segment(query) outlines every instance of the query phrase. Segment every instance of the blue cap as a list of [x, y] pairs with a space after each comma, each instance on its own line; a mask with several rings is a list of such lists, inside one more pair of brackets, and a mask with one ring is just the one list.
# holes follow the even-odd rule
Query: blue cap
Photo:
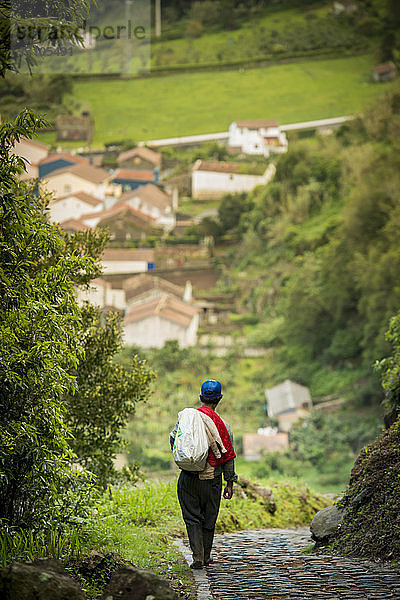
[[221, 390], [221, 383], [215, 380], [207, 380], [202, 384], [201, 389], [201, 395], [210, 398], [222, 397]]

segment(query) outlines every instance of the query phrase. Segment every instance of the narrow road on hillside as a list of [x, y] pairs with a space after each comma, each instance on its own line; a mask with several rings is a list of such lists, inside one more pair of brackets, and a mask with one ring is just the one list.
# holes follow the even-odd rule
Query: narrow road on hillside
[[214, 563], [205, 569], [208, 579], [211, 593], [208, 597], [218, 600], [389, 600], [400, 600], [400, 570], [389, 566], [359, 559], [350, 559], [334, 556], [305, 554], [301, 551], [311, 544], [309, 529], [283, 530], [268, 530], [247, 531], [216, 536], [213, 553]]

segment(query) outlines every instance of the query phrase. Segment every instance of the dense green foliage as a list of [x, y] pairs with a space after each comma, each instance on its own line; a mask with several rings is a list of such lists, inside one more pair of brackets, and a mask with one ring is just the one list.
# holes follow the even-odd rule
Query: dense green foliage
[[[74, 394], [70, 394], [67, 399], [67, 422], [74, 436], [70, 444], [78, 459], [78, 463], [85, 469], [96, 475], [96, 485], [102, 488], [122, 477], [121, 473], [116, 471], [113, 460], [116, 450], [121, 447], [121, 430], [134, 413], [136, 403], [145, 400], [149, 394], [149, 384], [153, 378], [153, 374], [144, 363], [135, 356], [125, 368], [113, 361], [113, 357], [121, 348], [121, 319], [117, 313], [111, 313], [103, 317], [99, 308], [87, 305], [81, 310], [81, 330], [78, 334], [83, 342], [84, 355], [80, 359], [74, 372], [77, 388]], [[134, 464], [122, 474], [130, 477], [131, 481], [136, 479], [136, 468]]]
[[393, 424], [399, 416], [400, 412], [400, 312], [391, 319], [389, 329], [386, 335], [387, 340], [392, 346], [392, 355], [376, 363], [376, 368], [382, 373], [382, 384], [385, 391], [384, 407], [385, 411], [385, 423], [389, 425]]
[[400, 363], [400, 345], [399, 312], [391, 321], [387, 336], [392, 345], [392, 355], [380, 362], [379, 366], [382, 376], [382, 382], [387, 394], [385, 407], [390, 421], [395, 421], [374, 444], [363, 448], [352, 469], [348, 490], [339, 504], [344, 510], [344, 520], [333, 541], [333, 547], [336, 551], [352, 555], [359, 555], [382, 560], [400, 560], [400, 529], [397, 525], [400, 517], [400, 421], [398, 417], [398, 398]]
[[12, 120], [26, 105], [36, 111], [45, 113], [48, 120], [55, 120], [56, 116], [62, 112], [66, 111], [67, 107], [62, 105], [64, 96], [72, 93], [72, 79], [64, 74], [42, 75], [37, 75], [31, 78], [22, 77], [14, 74], [8, 74], [5, 78], [0, 80], [0, 97], [1, 109], [3, 120]]
[[344, 520], [333, 540], [333, 549], [341, 553], [381, 560], [393, 560], [398, 561], [400, 557], [400, 534], [398, 525], [400, 514], [400, 483], [399, 479], [400, 461], [400, 423], [398, 419], [376, 442], [362, 450], [354, 465], [351, 475], [349, 487], [339, 505], [345, 511]]
[[338, 393], [334, 374], [342, 372], [345, 386], [350, 385], [346, 373], [359, 369], [357, 376], [368, 373], [368, 382], [352, 391], [362, 402], [378, 392], [371, 370], [373, 360], [384, 355], [387, 349], [384, 333], [388, 321], [400, 304], [399, 279], [398, 226], [400, 216], [398, 198], [399, 180], [398, 139], [400, 94], [396, 92], [387, 95], [364, 115], [339, 130], [335, 138], [325, 138], [293, 143], [288, 153], [279, 158], [274, 183], [256, 189], [250, 198], [255, 207], [241, 217], [241, 229], [246, 231], [240, 248], [232, 254], [234, 288], [244, 310], [259, 315], [260, 324], [249, 335], [249, 342], [275, 348], [283, 367], [282, 379], [289, 376], [309, 385], [322, 369], [327, 370], [327, 383], [324, 394]]
[[80, 313], [74, 297], [74, 281], [87, 282], [100, 272], [98, 261], [84, 253], [68, 252], [65, 241], [56, 225], [48, 223], [44, 217], [45, 202], [34, 193], [34, 186], [19, 181], [18, 176], [23, 170], [23, 160], [9, 153], [13, 145], [22, 136], [31, 137], [43, 123], [27, 109], [13, 124], [2, 124], [0, 132], [1, 180], [0, 257], [0, 341], [1, 419], [0, 458], [1, 469], [0, 490], [0, 517], [8, 527], [45, 527], [57, 512], [84, 475], [71, 468], [73, 455], [68, 444], [69, 434], [64, 420], [65, 409], [63, 399], [66, 393], [73, 393], [77, 385], [70, 369], [76, 365], [83, 352], [82, 346], [76, 339], [80, 326]]
[[[112, 459], [119, 443], [119, 432], [133, 412], [136, 403], [146, 396], [152, 375], [146, 366], [135, 359], [129, 371], [113, 363], [112, 358], [121, 345], [121, 329], [116, 317], [110, 316], [101, 324], [99, 313], [94, 309], [78, 307], [75, 295], [75, 286], [86, 286], [101, 273], [100, 257], [107, 241], [106, 232], [99, 230], [67, 236], [57, 225], [47, 221], [47, 200], [38, 195], [34, 183], [25, 183], [19, 178], [24, 168], [24, 160], [11, 153], [13, 145], [22, 137], [31, 138], [44, 122], [31, 111], [26, 110], [12, 123], [2, 125], [0, 131], [0, 296], [0, 518], [3, 526], [12, 532], [21, 528], [45, 532], [57, 524], [62, 528], [77, 517], [88, 501], [94, 472], [97, 476], [97, 487], [102, 487], [113, 478]], [[75, 462], [80, 462], [86, 469], [77, 469]]]

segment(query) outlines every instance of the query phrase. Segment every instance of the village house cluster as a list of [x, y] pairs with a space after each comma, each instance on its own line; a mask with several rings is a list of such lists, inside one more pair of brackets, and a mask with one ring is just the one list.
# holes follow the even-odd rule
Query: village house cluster
[[[88, 301], [98, 305], [104, 310], [118, 310], [123, 316], [124, 343], [144, 347], [162, 347], [167, 339], [176, 339], [182, 347], [196, 345], [200, 318], [215, 322], [217, 316], [215, 307], [206, 295], [194, 301], [191, 282], [183, 278], [182, 269], [193, 263], [199, 264], [208, 260], [208, 249], [204, 246], [169, 246], [143, 247], [152, 236], [161, 241], [166, 236], [180, 236], [185, 230], [198, 222], [195, 218], [179, 214], [179, 187], [173, 184], [173, 178], [168, 179], [169, 169], [163, 167], [161, 152], [142, 145], [119, 153], [112, 168], [105, 168], [102, 156], [95, 153], [81, 155], [64, 151], [51, 152], [49, 146], [36, 141], [22, 138], [14, 147], [13, 152], [26, 160], [26, 172], [21, 176], [25, 179], [37, 179], [39, 191], [50, 195], [48, 217], [69, 233], [103, 227], [109, 228], [111, 246], [103, 252], [103, 276], [93, 282], [89, 291], [77, 290], [79, 302]], [[242, 162], [197, 161], [190, 167], [188, 195], [197, 200], [221, 199], [225, 194], [248, 192], [258, 185], [265, 185], [274, 177], [275, 166], [267, 160], [271, 153], [287, 151], [287, 140], [276, 121], [237, 121], [229, 129], [229, 149], [242, 156], [261, 155], [266, 161], [258, 164]], [[167, 275], [173, 271], [181, 275], [172, 280]], [[216, 282], [203, 281], [200, 290]]]

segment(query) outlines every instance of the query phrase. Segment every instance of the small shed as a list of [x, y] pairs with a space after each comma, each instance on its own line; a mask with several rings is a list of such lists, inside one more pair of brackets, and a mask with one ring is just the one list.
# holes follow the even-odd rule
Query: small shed
[[302, 409], [311, 410], [312, 404], [310, 392], [308, 388], [287, 379], [282, 383], [265, 391], [267, 406], [268, 417], [277, 417], [286, 413], [292, 413]]
[[87, 113], [83, 113], [79, 116], [67, 115], [59, 115], [56, 120], [57, 140], [64, 141], [79, 141], [81, 140], [90, 143], [93, 137], [94, 131], [94, 119]]
[[385, 63], [380, 64], [374, 67], [373, 72], [373, 78], [375, 82], [386, 82], [391, 81], [395, 79], [397, 75], [397, 70], [395, 64], [390, 61]]
[[288, 433], [281, 433], [283, 432], [271, 435], [257, 434], [243, 434], [243, 458], [247, 461], [258, 461], [262, 456], [264, 454], [272, 452], [284, 451], [289, 446], [288, 437]]

